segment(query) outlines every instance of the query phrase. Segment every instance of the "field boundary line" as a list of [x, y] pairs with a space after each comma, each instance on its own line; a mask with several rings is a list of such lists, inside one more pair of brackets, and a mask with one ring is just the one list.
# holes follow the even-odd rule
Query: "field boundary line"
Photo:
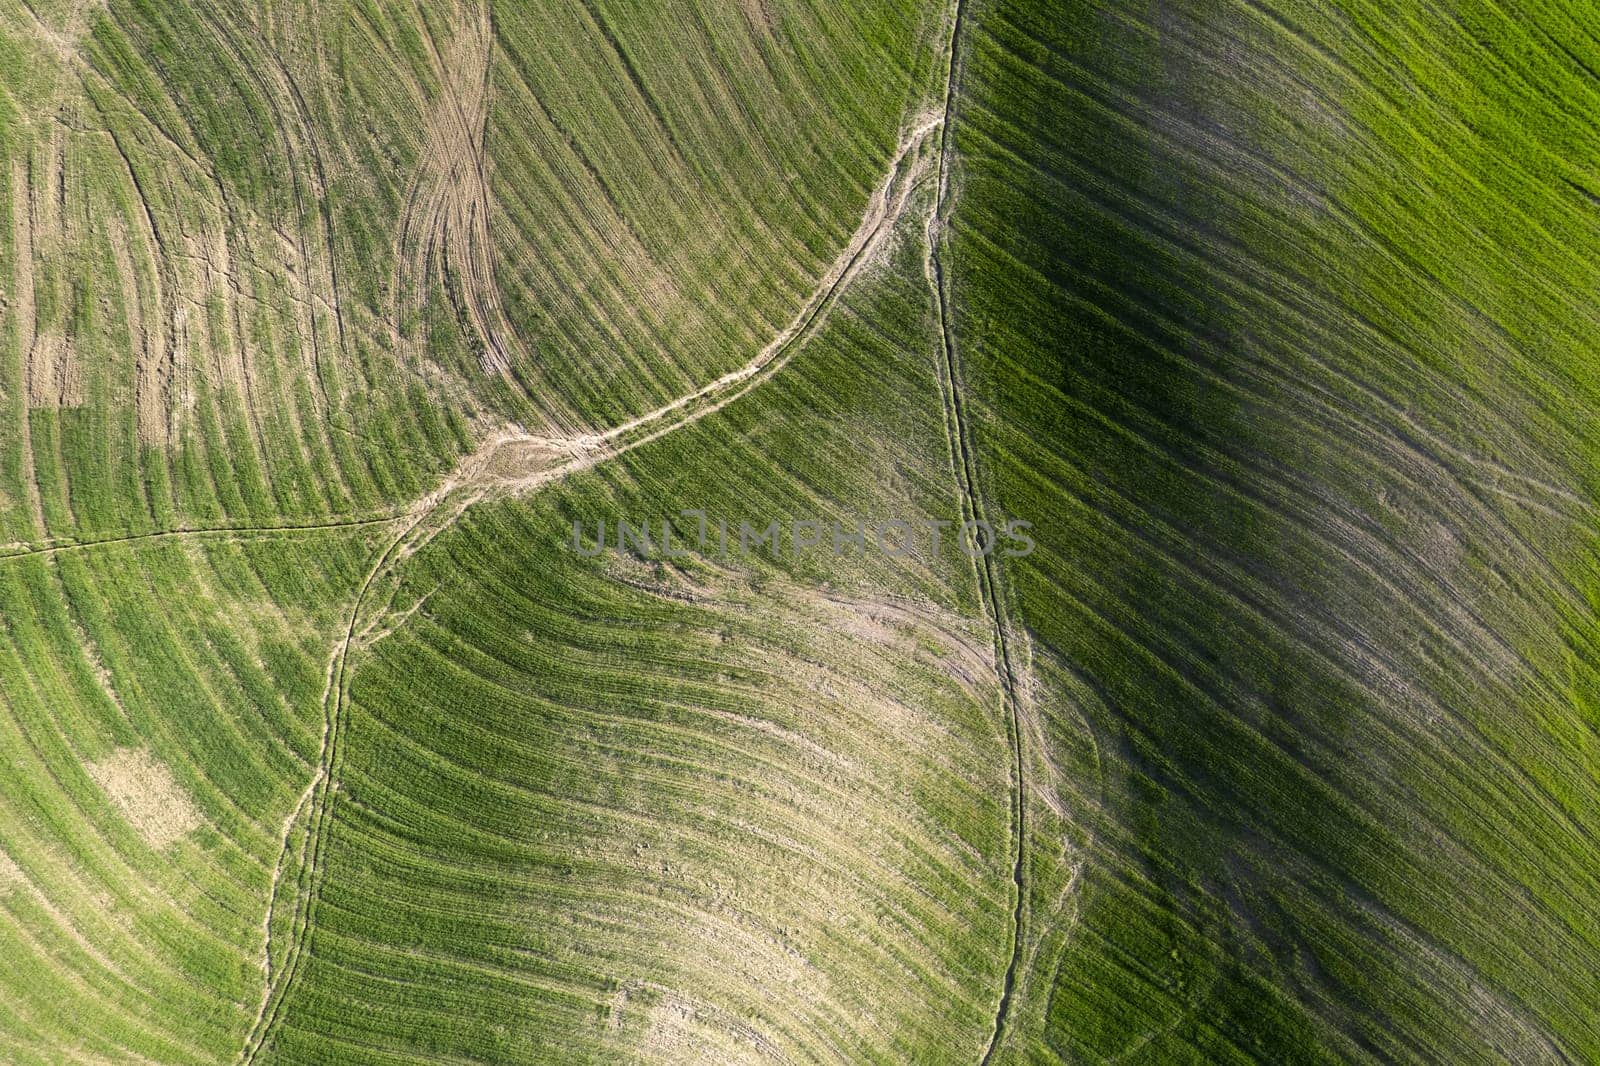
[[[951, 200], [952, 129], [961, 63], [961, 33], [967, 11], [967, 0], [951, 0], [951, 22], [939, 150], [937, 187], [927, 222], [927, 269], [939, 320], [939, 375], [955, 475], [964, 508], [974, 522], [987, 522], [972, 425], [962, 396], [965, 380], [951, 320], [949, 284], [943, 257]], [[1018, 681], [1009, 638], [1003, 587], [993, 554], [985, 554], [973, 566], [984, 610], [992, 621], [997, 679], [1001, 685], [1008, 746], [1011, 754], [1009, 802], [1012, 831], [1012, 888], [1015, 898], [1010, 922], [1011, 948], [990, 1034], [979, 1064], [989, 1066], [1000, 1052], [1014, 997], [1027, 920], [1027, 806], [1028, 790]]]
[[402, 520], [410, 512], [399, 512], [374, 517], [313, 523], [254, 526], [213, 526], [179, 527], [98, 539], [66, 542], [54, 545], [30, 545], [19, 551], [0, 551], [0, 562], [46, 556], [97, 548], [132, 544], [150, 540], [181, 539], [191, 537], [238, 535], [243, 536], [266, 536], [361, 528], [389, 524]]

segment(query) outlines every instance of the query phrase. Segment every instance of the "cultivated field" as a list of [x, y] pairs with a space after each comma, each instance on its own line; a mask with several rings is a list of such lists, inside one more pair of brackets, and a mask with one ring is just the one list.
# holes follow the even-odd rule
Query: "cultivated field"
[[[662, 0], [0, 0], [0, 1063], [460, 1063], [1585, 1062], [1600, 1059], [1600, 680], [1596, 641], [1600, 42], [1587, 11], [1555, 5], [1064, 4], [1047, 0]], [[912, 553], [796, 546], [794, 521], [843, 526], [1028, 519], [1038, 551], [971, 556], [953, 535]], [[572, 531], [649, 520], [653, 547], [585, 554]], [[783, 529], [753, 551], [718, 551], [717, 520]]]

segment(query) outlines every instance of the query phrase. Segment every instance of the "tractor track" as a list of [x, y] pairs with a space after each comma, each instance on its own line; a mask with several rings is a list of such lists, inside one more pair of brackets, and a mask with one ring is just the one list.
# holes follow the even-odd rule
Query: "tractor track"
[[308, 523], [255, 526], [212, 526], [180, 527], [143, 533], [55, 544], [28, 544], [20, 550], [0, 550], [0, 562], [54, 555], [96, 548], [132, 544], [149, 541], [211, 536], [265, 536], [348, 529], [391, 524], [405, 518], [405, 513]]
[[[959, 72], [961, 35], [968, 0], [951, 0], [950, 29], [938, 163], [938, 185], [927, 222], [927, 271], [938, 313], [941, 396], [944, 401], [953, 462], [964, 509], [973, 522], [987, 523], [970, 416], [963, 398], [964, 376], [951, 321], [948, 279], [942, 254], [951, 204], [952, 129]], [[1027, 783], [1017, 668], [1013, 660], [996, 561], [992, 553], [981, 555], [974, 569], [985, 611], [993, 623], [996, 668], [1003, 695], [1007, 737], [1012, 761], [1010, 794], [1012, 849], [1012, 881], [1011, 948], [990, 1035], [979, 1064], [989, 1066], [1001, 1051], [1023, 952], [1027, 915], [1026, 841], [1027, 837]]]

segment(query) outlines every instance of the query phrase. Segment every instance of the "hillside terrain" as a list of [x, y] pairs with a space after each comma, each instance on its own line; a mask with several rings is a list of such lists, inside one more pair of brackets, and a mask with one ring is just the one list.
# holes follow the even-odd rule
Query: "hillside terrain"
[[1583, 4], [1412, 3], [702, 0], [0, 0], [0, 997], [0, 1063], [1579, 1063], [1600, 1061], [1600, 555], [1600, 34]]

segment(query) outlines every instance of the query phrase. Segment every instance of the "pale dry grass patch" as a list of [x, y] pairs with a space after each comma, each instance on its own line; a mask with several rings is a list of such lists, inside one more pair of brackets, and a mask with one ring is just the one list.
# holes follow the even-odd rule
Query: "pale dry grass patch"
[[0, 894], [23, 883], [25, 878], [21, 870], [13, 860], [4, 852], [0, 850]]
[[673, 989], [641, 983], [621, 989], [613, 1002], [613, 1028], [618, 1021], [614, 1013], [630, 1006], [630, 999], [642, 998], [644, 1030], [640, 1050], [649, 1061], [667, 1063], [722, 1064], [779, 1063], [790, 1061], [764, 1034], [715, 1005]]
[[106, 758], [87, 766], [87, 772], [127, 821], [152, 848], [163, 850], [201, 825], [202, 819], [191, 799], [163, 765], [147, 749], [121, 748]]

